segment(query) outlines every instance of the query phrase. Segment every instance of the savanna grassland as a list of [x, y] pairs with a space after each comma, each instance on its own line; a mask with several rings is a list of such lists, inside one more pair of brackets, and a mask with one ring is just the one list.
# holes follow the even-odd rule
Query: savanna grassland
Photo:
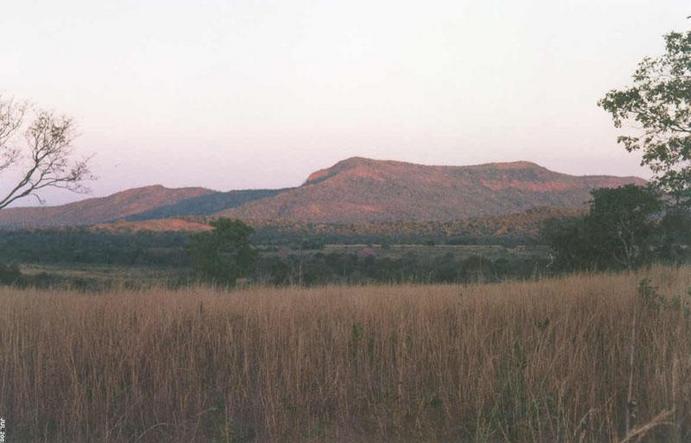
[[330, 286], [317, 288], [248, 288], [229, 292], [207, 288], [124, 290], [96, 294], [0, 287], [0, 415], [6, 420], [8, 441], [515, 441], [689, 441], [691, 437], [691, 306], [691, 268], [654, 268], [636, 273], [580, 275], [540, 281], [471, 285]]

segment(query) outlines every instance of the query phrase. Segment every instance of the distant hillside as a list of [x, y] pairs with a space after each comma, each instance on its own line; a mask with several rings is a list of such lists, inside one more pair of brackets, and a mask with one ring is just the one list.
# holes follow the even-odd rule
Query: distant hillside
[[[479, 239], [483, 238], [533, 240], [537, 239], [541, 225], [546, 219], [571, 217], [584, 214], [585, 210], [577, 209], [540, 207], [517, 213], [449, 221], [393, 221], [348, 223], [344, 224], [291, 221], [277, 222], [256, 220], [251, 223], [256, 230], [256, 237], [260, 242], [269, 243], [297, 242], [308, 239], [319, 239], [327, 242], [340, 243], [379, 242], [385, 239], [410, 243], [431, 239], [443, 242], [466, 239]], [[187, 219], [170, 218], [136, 221], [120, 220], [110, 223], [97, 224], [87, 228], [94, 232], [121, 233], [150, 232], [186, 232], [191, 233], [211, 230], [207, 217], [194, 217]]]
[[522, 243], [538, 240], [542, 224], [548, 219], [572, 217], [582, 215], [586, 210], [578, 209], [539, 207], [522, 212], [495, 216], [479, 217], [449, 221], [393, 221], [350, 223], [344, 224], [297, 222], [276, 223], [255, 221], [254, 226], [256, 230], [255, 238], [261, 243], [273, 243], [298, 242], [308, 240], [325, 243], [379, 243], [386, 241], [393, 243], [419, 243], [430, 240], [442, 243], [477, 243], [485, 240], [495, 243], [517, 242]]
[[645, 184], [644, 180], [634, 177], [592, 176], [575, 176], [554, 172], [530, 162], [496, 163], [472, 166], [429, 166], [393, 161], [381, 161], [355, 157], [340, 162], [332, 167], [314, 172], [300, 187], [275, 190], [244, 190], [221, 192], [200, 188], [169, 189], [159, 185], [127, 190], [107, 197], [87, 199], [79, 202], [53, 207], [13, 208], [0, 210], [0, 229], [38, 228], [106, 224], [121, 220], [140, 221], [173, 218], [217, 216], [233, 217], [256, 223], [328, 223], [335, 224], [410, 221], [453, 221], [518, 213], [540, 207], [575, 209], [584, 208], [593, 188], [615, 187], [630, 183]]
[[210, 194], [215, 192], [204, 188], [191, 188], [169, 189], [159, 185], [131, 189], [101, 198], [92, 198], [65, 205], [50, 207], [14, 208], [0, 210], [0, 227], [9, 228], [27, 228], [90, 225], [115, 221], [136, 214], [146, 212], [159, 207], [172, 205], [178, 202], [192, 198]]
[[238, 191], [220, 192], [215, 192], [201, 195], [179, 201], [173, 204], [159, 207], [127, 217], [127, 220], [135, 221], [140, 220], [158, 219], [185, 216], [200, 216], [213, 214], [223, 210], [240, 206], [251, 201], [274, 196], [283, 191], [281, 190], [236, 190]]
[[135, 221], [118, 220], [114, 222], [93, 225], [88, 228], [92, 232], [123, 233], [148, 232], [170, 232], [193, 233], [207, 231], [213, 229], [209, 224], [187, 220], [172, 218], [158, 219]]
[[357, 222], [410, 220], [415, 221], [443, 221], [517, 213], [537, 207], [572, 208], [584, 208], [593, 188], [615, 187], [630, 183], [645, 184], [645, 180], [634, 177], [592, 176], [575, 176], [554, 172], [536, 164], [527, 162], [495, 163], [472, 166], [429, 166], [393, 161], [382, 161], [356, 157], [339, 162], [332, 167], [312, 173], [301, 187], [287, 190], [277, 195], [248, 203], [238, 207], [222, 211], [216, 215], [252, 220], [283, 220], [330, 223], [353, 223]]

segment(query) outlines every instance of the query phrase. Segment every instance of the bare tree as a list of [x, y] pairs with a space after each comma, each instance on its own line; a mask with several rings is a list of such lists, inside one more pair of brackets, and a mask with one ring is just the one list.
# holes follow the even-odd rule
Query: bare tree
[[71, 160], [73, 152], [72, 144], [76, 136], [74, 122], [71, 118], [56, 115], [50, 111], [40, 110], [35, 111], [26, 103], [0, 97], [0, 173], [14, 171], [18, 172], [18, 176], [7, 188], [8, 190], [0, 194], [0, 210], [20, 199], [31, 196], [42, 202], [40, 191], [47, 188], [58, 188], [76, 192], [86, 192], [89, 190], [82, 184], [87, 180], [93, 179], [88, 166], [89, 159]]

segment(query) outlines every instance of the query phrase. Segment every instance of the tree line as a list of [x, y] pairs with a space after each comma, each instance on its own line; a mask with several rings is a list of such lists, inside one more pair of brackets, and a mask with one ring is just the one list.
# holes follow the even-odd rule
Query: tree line
[[656, 262], [678, 264], [690, 262], [691, 254], [691, 212], [687, 205], [680, 205], [667, 199], [653, 187], [628, 185], [614, 189], [598, 189], [593, 191], [589, 212], [583, 216], [551, 220], [545, 223], [542, 232], [543, 241], [553, 250], [552, 266], [557, 271], [634, 269]]

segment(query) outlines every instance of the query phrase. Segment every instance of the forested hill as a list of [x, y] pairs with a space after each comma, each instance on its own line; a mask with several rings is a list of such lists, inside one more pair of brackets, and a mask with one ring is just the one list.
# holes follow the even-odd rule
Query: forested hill
[[26, 207], [4, 209], [0, 210], [0, 228], [11, 228], [16, 229], [67, 226], [89, 225], [113, 221], [160, 207], [168, 206], [184, 200], [214, 193], [212, 190], [197, 187], [187, 188], [171, 189], [158, 185], [129, 189], [106, 197], [96, 198], [90, 198], [66, 205], [42, 207]]
[[541, 207], [564, 209], [584, 209], [591, 190], [602, 187], [617, 187], [628, 183], [644, 184], [644, 180], [634, 177], [594, 176], [573, 176], [552, 171], [531, 162], [495, 163], [471, 166], [431, 166], [392, 161], [383, 161], [356, 157], [342, 161], [331, 167], [312, 173], [302, 185], [294, 188], [220, 192], [198, 187], [192, 188], [169, 189], [159, 185], [127, 190], [107, 197], [86, 199], [75, 203], [52, 207], [14, 208], [0, 210], [0, 228], [13, 229], [93, 225], [121, 221], [140, 221], [195, 216], [232, 217], [255, 223], [330, 223], [334, 224], [413, 221], [424, 222], [440, 222], [506, 215]]
[[356, 157], [342, 161], [330, 168], [314, 172], [302, 186], [287, 190], [270, 198], [260, 199], [238, 207], [222, 211], [219, 215], [251, 220], [290, 220], [295, 221], [337, 223], [377, 221], [445, 221], [522, 212], [537, 207], [570, 208], [584, 208], [594, 188], [620, 186], [631, 183], [644, 184], [645, 180], [634, 177], [592, 176], [573, 176], [552, 171], [531, 162], [494, 163], [472, 166], [431, 166], [391, 161], [382, 161]]

